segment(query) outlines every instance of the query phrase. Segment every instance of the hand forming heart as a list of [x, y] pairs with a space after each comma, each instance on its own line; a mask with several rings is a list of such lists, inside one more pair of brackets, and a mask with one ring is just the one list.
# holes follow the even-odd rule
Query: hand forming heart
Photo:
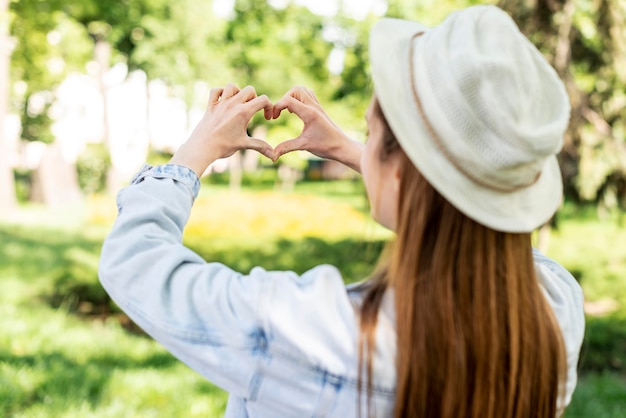
[[[297, 150], [306, 150], [320, 157], [337, 160], [358, 171], [359, 167], [361, 144], [348, 138], [341, 130], [326, 114], [313, 91], [304, 87], [295, 87], [290, 90], [276, 103], [272, 104], [266, 95], [257, 96], [254, 88], [250, 86], [240, 89], [234, 84], [229, 84], [224, 87], [210, 89], [209, 102], [206, 112], [188, 139], [176, 153], [170, 162], [174, 164], [186, 165], [192, 169], [200, 176], [213, 161], [227, 157], [242, 149], [252, 149], [275, 161], [286, 153]], [[284, 141], [274, 148], [269, 144], [261, 139], [248, 136], [247, 127], [253, 115], [262, 109], [266, 120], [277, 119], [285, 108], [296, 115], [304, 122], [303, 130], [298, 137]]]

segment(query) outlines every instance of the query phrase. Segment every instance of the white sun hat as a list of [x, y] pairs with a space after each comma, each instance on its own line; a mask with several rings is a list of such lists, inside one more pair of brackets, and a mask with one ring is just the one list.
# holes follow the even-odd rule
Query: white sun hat
[[529, 232], [547, 222], [559, 207], [562, 197], [562, 180], [556, 157], [562, 146], [562, 140], [569, 121], [570, 109], [569, 99], [564, 86], [555, 71], [541, 54], [519, 30], [511, 18], [496, 6], [474, 6], [449, 15], [440, 25], [430, 28], [412, 21], [384, 18], [375, 25], [370, 34], [370, 60], [375, 93], [387, 120], [402, 148], [417, 168], [435, 189], [464, 214], [482, 224], [496, 230], [510, 232]]

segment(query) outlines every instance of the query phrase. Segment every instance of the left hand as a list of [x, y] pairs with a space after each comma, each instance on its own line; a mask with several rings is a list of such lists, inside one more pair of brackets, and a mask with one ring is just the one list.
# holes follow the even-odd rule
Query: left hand
[[234, 84], [229, 84], [222, 88], [214, 88], [210, 90], [208, 107], [204, 115], [187, 140], [178, 150], [172, 158], [169, 163], [188, 166], [200, 177], [211, 163], [218, 159], [227, 157], [242, 149], [252, 149], [264, 155], [270, 159], [274, 159], [274, 150], [266, 141], [248, 136], [247, 127], [253, 115], [263, 108], [266, 120], [271, 120], [273, 116], [273, 105], [265, 94], [258, 97], [252, 85], [241, 89]]
[[303, 130], [298, 137], [284, 141], [275, 147], [275, 159], [289, 152], [300, 150], [308, 151], [319, 157], [337, 161], [355, 170], [360, 173], [360, 161], [363, 145], [351, 139], [332, 121], [323, 108], [313, 91], [303, 86], [296, 86], [287, 92], [274, 106], [273, 117], [278, 118], [282, 111], [286, 109], [300, 118], [304, 124]]

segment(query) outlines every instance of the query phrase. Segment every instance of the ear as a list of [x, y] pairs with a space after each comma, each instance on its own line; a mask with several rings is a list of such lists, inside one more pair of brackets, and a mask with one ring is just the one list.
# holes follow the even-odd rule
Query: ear
[[394, 193], [399, 194], [400, 190], [401, 181], [401, 177], [400, 158], [394, 158], [392, 162], [393, 166], [392, 167], [392, 173], [391, 179], [392, 181], [391, 186], [394, 192]]

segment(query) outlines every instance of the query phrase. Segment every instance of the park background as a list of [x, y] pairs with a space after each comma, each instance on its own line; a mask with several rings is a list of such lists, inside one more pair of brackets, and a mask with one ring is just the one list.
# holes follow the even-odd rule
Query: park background
[[[181, 364], [136, 328], [104, 294], [96, 277], [101, 244], [116, 215], [115, 193], [144, 161], [164, 163], [185, 138], [202, 113], [210, 88], [233, 81], [242, 86], [250, 84], [275, 102], [294, 84], [313, 88], [333, 119], [356, 139], [365, 140], [364, 112], [371, 94], [367, 52], [367, 32], [381, 15], [404, 17], [435, 25], [457, 8], [487, 2], [447, 0], [299, 0], [177, 0], [0, 0], [0, 415], [8, 417], [165, 417], [222, 416], [227, 395]], [[565, 204], [552, 221], [535, 235], [535, 244], [570, 269], [585, 290], [587, 329], [580, 360], [580, 382], [566, 417], [626, 417], [626, 228], [626, 0], [505, 0], [498, 2], [545, 55], [566, 84], [572, 103], [572, 115], [560, 160], [565, 185]], [[373, 224], [360, 179], [349, 171], [299, 152], [285, 156], [276, 165], [248, 151], [214, 165], [206, 178], [185, 233], [185, 242], [207, 259], [222, 261], [244, 273], [258, 263], [270, 269], [290, 269], [300, 273], [319, 263], [337, 264], [348, 281], [360, 280], [370, 271], [390, 233]], [[298, 135], [302, 124], [289, 114], [267, 125], [260, 115], [254, 118], [249, 131], [273, 144]]]

